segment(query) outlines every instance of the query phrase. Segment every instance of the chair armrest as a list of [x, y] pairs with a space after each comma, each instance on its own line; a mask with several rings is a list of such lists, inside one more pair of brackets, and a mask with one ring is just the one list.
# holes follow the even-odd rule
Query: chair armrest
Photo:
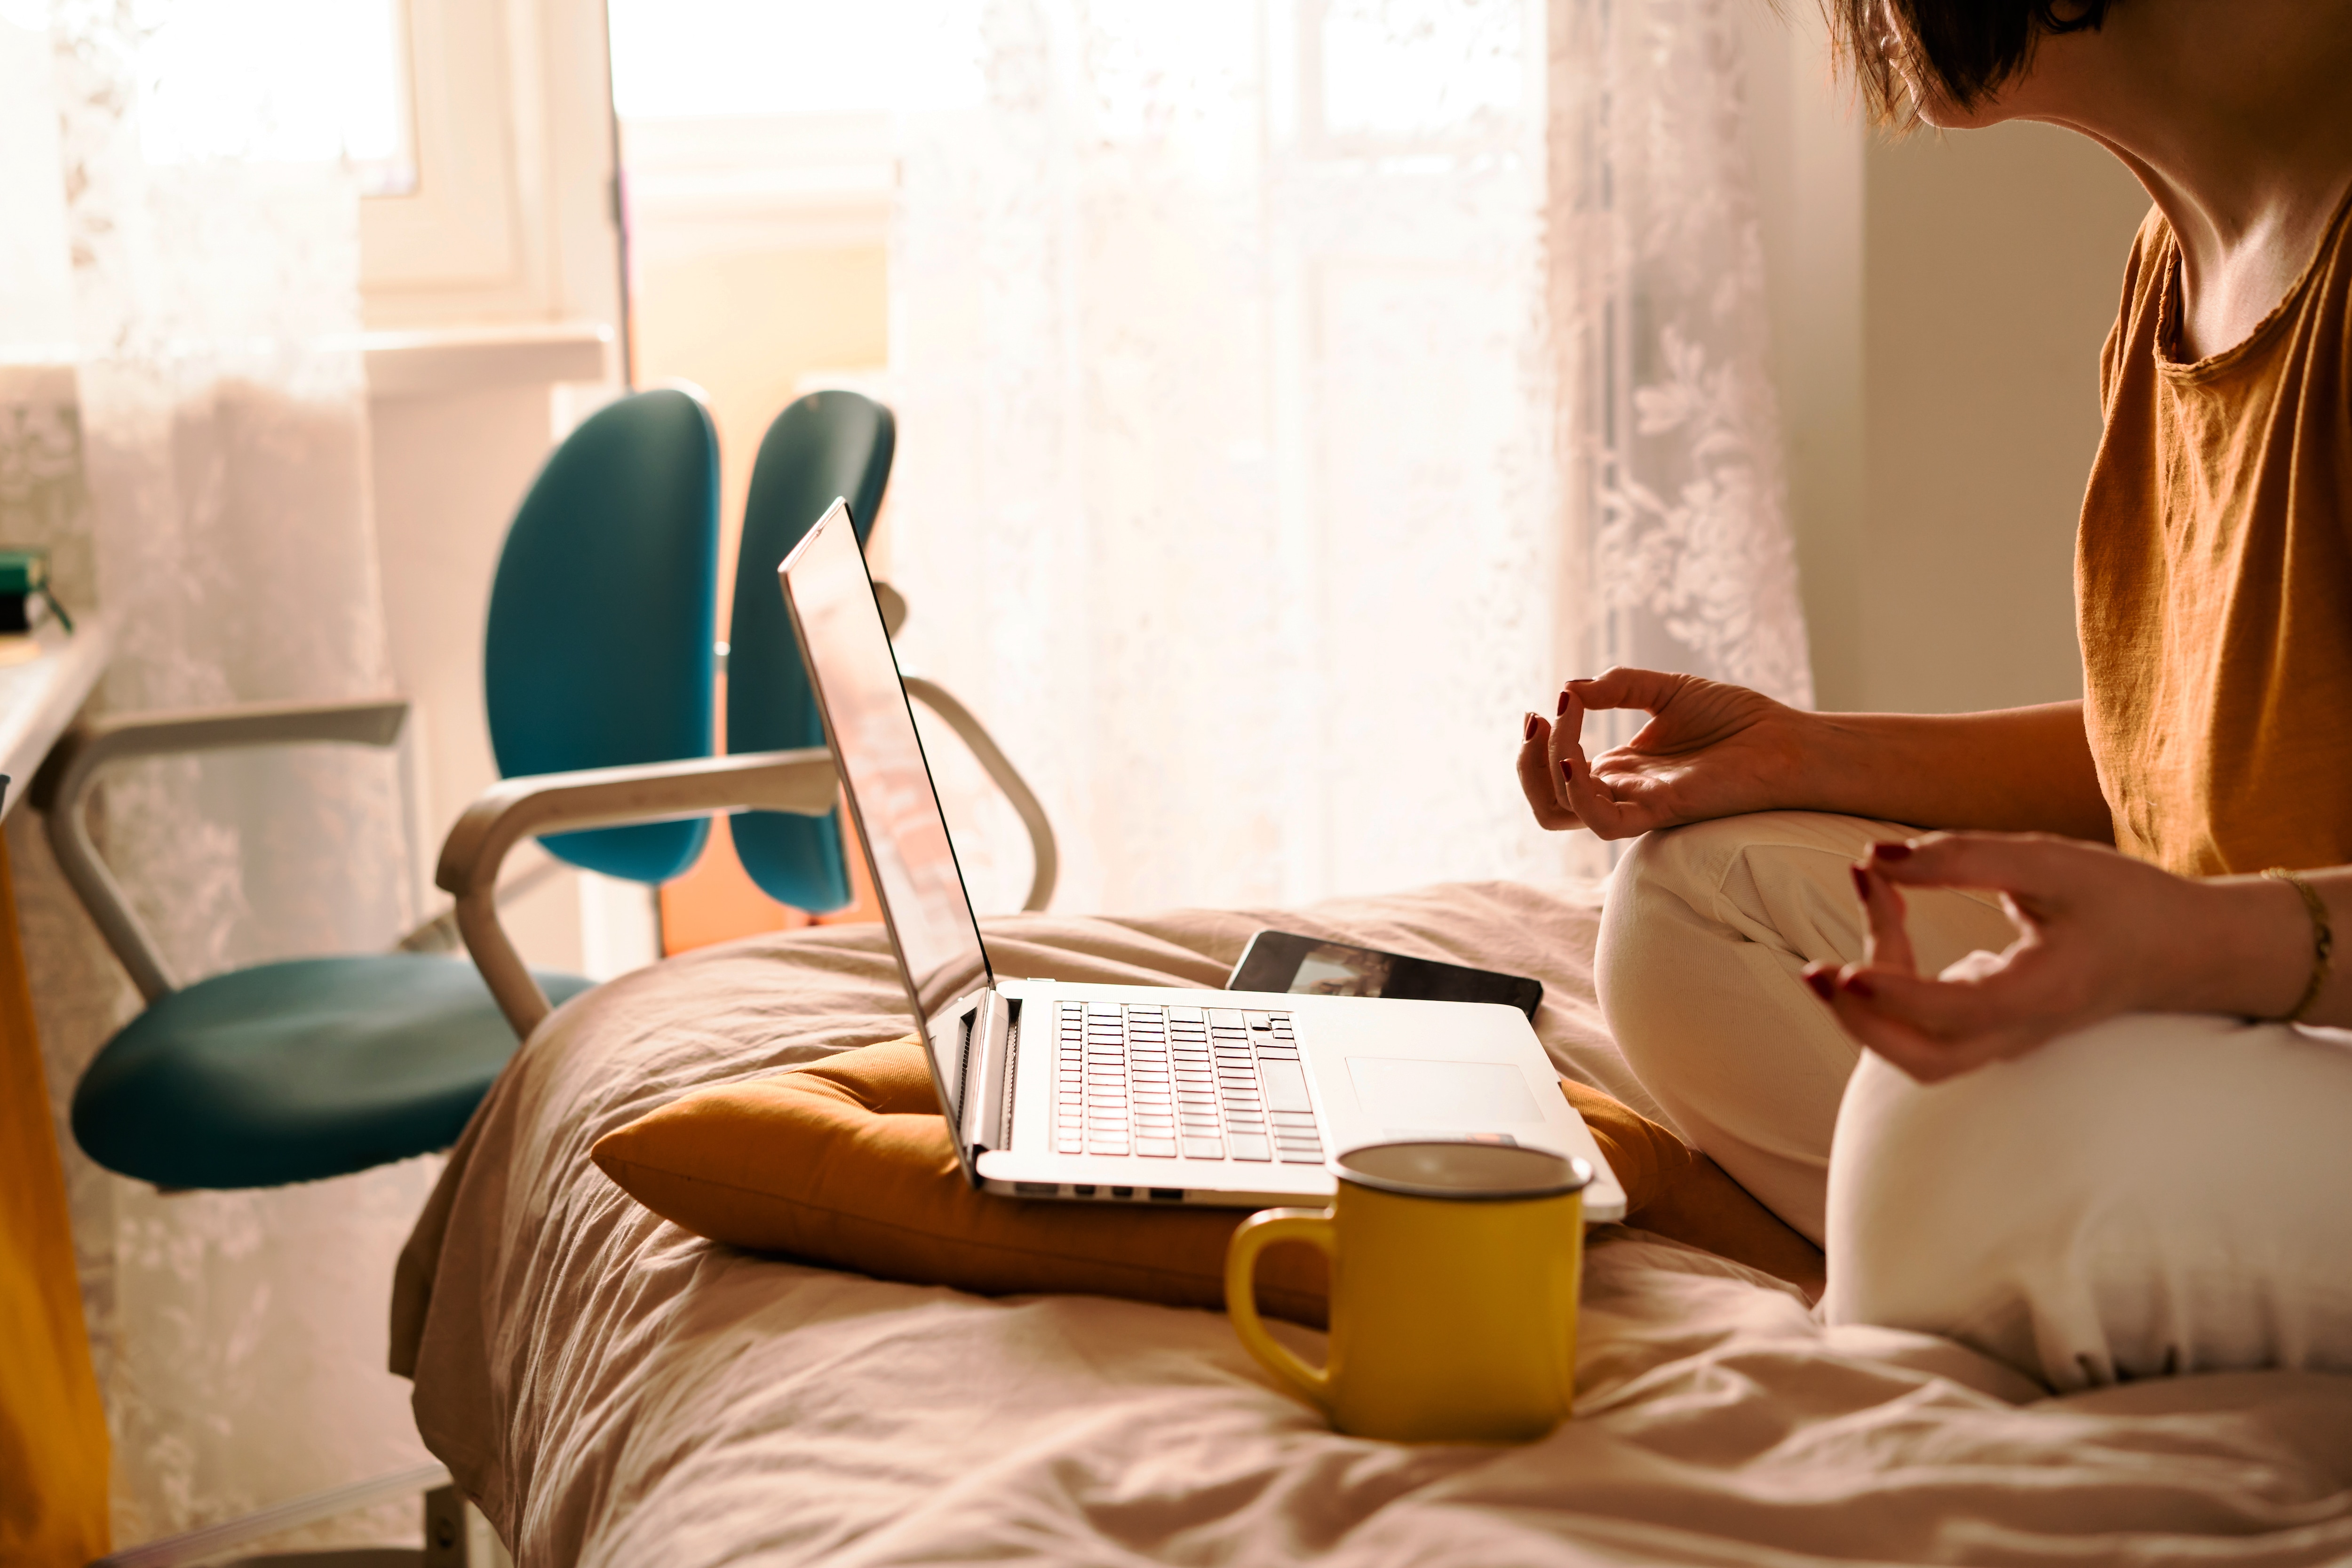
[[334, 742], [387, 746], [396, 742], [410, 706], [403, 698], [330, 702], [252, 703], [215, 709], [125, 714], [84, 721], [61, 738], [34, 782], [31, 803], [45, 813], [77, 796], [97, 768], [128, 758], [287, 743]]
[[152, 1005], [175, 989], [159, 952], [89, 835], [83, 811], [90, 784], [100, 768], [131, 758], [289, 743], [335, 742], [387, 746], [396, 740], [408, 710], [405, 700], [382, 699], [327, 703], [259, 703], [212, 710], [119, 715], [85, 721], [63, 736], [33, 782], [30, 802], [45, 815], [47, 832], [60, 869], [147, 1004]]
[[1040, 802], [975, 715], [939, 684], [920, 677], [903, 677], [907, 693], [936, 712], [962, 739], [1021, 817], [1033, 841], [1033, 881], [1023, 906], [1024, 911], [1045, 909], [1058, 877], [1058, 847], [1050, 822]]
[[455, 897], [457, 923], [471, 957], [518, 1037], [527, 1037], [551, 1009], [501, 927], [497, 913], [498, 879], [504, 858], [522, 837], [628, 823], [679, 819], [749, 808], [822, 816], [836, 809], [837, 780], [829, 751], [809, 748], [513, 778], [490, 786], [459, 817], [444, 844], [436, 883]]

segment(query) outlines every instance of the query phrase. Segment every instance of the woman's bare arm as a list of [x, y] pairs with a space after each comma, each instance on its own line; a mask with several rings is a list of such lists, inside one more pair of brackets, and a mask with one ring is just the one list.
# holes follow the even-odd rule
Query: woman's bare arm
[[1950, 715], [1810, 714], [1809, 764], [1802, 772], [1805, 807], [1883, 818], [1937, 828], [2045, 832], [2104, 843], [2112, 842], [2112, 821], [2087, 742], [2080, 700], [2023, 708]]

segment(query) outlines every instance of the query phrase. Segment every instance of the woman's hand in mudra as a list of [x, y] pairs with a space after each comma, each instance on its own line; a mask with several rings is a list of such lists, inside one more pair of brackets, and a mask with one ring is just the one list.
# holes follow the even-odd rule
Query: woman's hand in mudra
[[[2293, 1006], [2310, 963], [2309, 921], [2293, 889], [2257, 879], [2190, 879], [2084, 841], [2041, 834], [1940, 833], [1901, 843], [1879, 843], [1853, 871], [1869, 926], [1864, 962], [1842, 966], [1811, 964], [1804, 976], [1852, 1037], [1923, 1083], [1937, 1081], [2032, 1051], [2056, 1037], [2127, 1012], [2168, 1011], [2276, 1016]], [[1905, 924], [1904, 886], [1996, 889], [2021, 934], [2003, 952], [1973, 952], [1933, 977], [1921, 976]]]
[[[1787, 804], [1791, 780], [1805, 760], [1797, 731], [1804, 715], [1755, 691], [1692, 676], [1614, 668], [1597, 679], [1570, 680], [1562, 689], [1556, 721], [1528, 714], [1517, 764], [1520, 785], [1539, 824], [1547, 829], [1585, 828], [1612, 840], [1685, 823], [1768, 809]], [[1635, 708], [1652, 716], [1632, 741], [1588, 762], [1581, 742], [1582, 719], [1588, 710]]]

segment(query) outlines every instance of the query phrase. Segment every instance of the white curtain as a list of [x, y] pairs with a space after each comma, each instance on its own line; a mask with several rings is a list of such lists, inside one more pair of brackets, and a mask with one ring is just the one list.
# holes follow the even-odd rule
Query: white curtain
[[[364, 388], [357, 355], [357, 205], [352, 184], [336, 163], [289, 162], [239, 147], [269, 123], [269, 79], [219, 72], [219, 27], [268, 23], [267, 8], [74, 0], [48, 8], [17, 0], [0, 13], [0, 179], [12, 239], [1, 251], [0, 537], [52, 545], [68, 605], [105, 613], [119, 644], [100, 702], [109, 711], [385, 694], [390, 684], [369, 514]], [[115, 1539], [124, 1545], [236, 1514], [289, 1496], [423, 1460], [401, 1382], [383, 1371], [391, 1264], [436, 1172], [427, 1160], [341, 1181], [262, 1193], [164, 1195], [96, 1170], [72, 1144], [62, 1112], [82, 1067], [138, 1002], [57, 876], [29, 809], [8, 822], [96, 1357], [115, 1444]], [[404, 925], [405, 860], [395, 770], [388, 756], [310, 749], [165, 762], [110, 773], [99, 807], [103, 843], [182, 983], [262, 959], [383, 948]], [[319, 1530], [308, 1541], [415, 1536], [410, 1510]]]
[[[1062, 908], [1286, 902], [1448, 878], [1551, 879], [1600, 868], [1596, 845], [1532, 827], [1512, 773], [1525, 710], [1548, 707], [1562, 677], [1633, 659], [1748, 680], [1801, 702], [1810, 692], [1762, 357], [1761, 265], [1739, 143], [1738, 78], [1717, 4], [1583, 0], [983, 0], [919, 31], [962, 64], [961, 100], [902, 114], [900, 194], [891, 253], [892, 384], [903, 427], [887, 524], [887, 568], [913, 605], [904, 650], [977, 707], [1044, 795], [1065, 845]], [[1023, 885], [1021, 837], [952, 755], [942, 769], [965, 862], [999, 908]]]
[[1811, 705], [1811, 683], [1791, 542], [1786, 522], [1779, 427], [1767, 367], [1765, 265], [1746, 149], [1740, 63], [1724, 0], [1553, 0], [1551, 52], [1550, 318], [1562, 371], [1559, 452], [1590, 583], [1582, 645], [1586, 669], [1618, 664], [1684, 670], [1748, 685], [1800, 706]]

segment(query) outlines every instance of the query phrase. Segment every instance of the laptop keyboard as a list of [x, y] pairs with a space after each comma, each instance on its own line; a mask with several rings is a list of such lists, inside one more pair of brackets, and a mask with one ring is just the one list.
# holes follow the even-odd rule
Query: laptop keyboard
[[1064, 1002], [1056, 1004], [1055, 1136], [1059, 1154], [1321, 1164], [1326, 1158], [1289, 1015], [1225, 1008]]

